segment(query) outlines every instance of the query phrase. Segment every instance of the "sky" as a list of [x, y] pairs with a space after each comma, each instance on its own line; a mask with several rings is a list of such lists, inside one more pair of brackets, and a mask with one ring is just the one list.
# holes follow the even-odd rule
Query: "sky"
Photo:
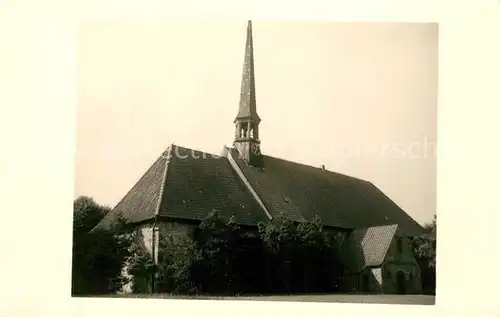
[[[436, 211], [436, 185], [438, 30], [437, 24], [395, 23], [350, 23], [253, 21], [257, 111], [262, 120], [260, 127], [261, 150], [264, 154], [314, 166], [325, 165], [326, 169], [371, 181], [420, 224], [431, 221]], [[84, 195], [91, 196], [99, 203], [113, 207], [130, 189], [162, 152], [171, 143], [219, 155], [224, 145], [231, 145], [234, 137], [233, 119], [237, 115], [246, 36], [246, 21], [220, 21], [172, 20], [152, 22], [100, 23], [86, 24], [81, 28], [78, 40], [77, 77], [78, 104], [77, 109], [75, 196]]]

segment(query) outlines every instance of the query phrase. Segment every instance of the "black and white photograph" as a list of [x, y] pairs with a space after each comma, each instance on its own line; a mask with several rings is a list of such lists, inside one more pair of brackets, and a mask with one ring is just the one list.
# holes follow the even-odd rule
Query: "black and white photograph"
[[438, 77], [438, 23], [280, 21], [249, 19], [227, 21], [167, 20], [143, 22], [95, 22], [82, 24], [77, 40], [76, 58], [77, 82], [75, 186], [73, 209], [71, 292], [72, 297], [241, 300], [434, 305], [436, 293], [436, 190]]

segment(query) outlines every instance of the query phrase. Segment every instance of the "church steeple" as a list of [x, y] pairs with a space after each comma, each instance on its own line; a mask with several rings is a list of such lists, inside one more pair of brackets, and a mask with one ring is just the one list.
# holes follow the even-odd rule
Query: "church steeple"
[[238, 114], [234, 122], [241, 119], [251, 119], [259, 123], [260, 119], [257, 113], [256, 108], [255, 78], [254, 67], [253, 44], [252, 29], [252, 25], [251, 21], [248, 21], [245, 54], [245, 58], [243, 67], [241, 87], [239, 109]]
[[251, 165], [259, 166], [260, 158], [259, 124], [261, 120], [257, 113], [256, 108], [255, 76], [254, 67], [252, 28], [252, 23], [248, 20], [245, 54], [245, 58], [243, 68], [239, 107], [239, 111], [234, 121], [236, 131], [234, 145], [238, 150], [241, 156]]

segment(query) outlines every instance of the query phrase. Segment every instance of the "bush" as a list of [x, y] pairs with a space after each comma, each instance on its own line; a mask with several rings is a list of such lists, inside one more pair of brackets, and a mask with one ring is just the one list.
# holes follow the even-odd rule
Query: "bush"
[[436, 280], [436, 235], [437, 231], [436, 216], [431, 223], [424, 226], [426, 233], [411, 240], [411, 245], [413, 252], [421, 270], [421, 276], [423, 293], [428, 294], [435, 294]]
[[74, 236], [73, 246], [72, 273], [72, 295], [102, 294], [114, 292], [118, 291], [123, 281], [121, 281], [121, 271], [123, 266], [129, 255], [129, 250], [131, 243], [129, 235], [118, 233], [123, 232], [120, 224], [117, 228], [96, 230], [91, 232], [77, 232]]
[[131, 264], [129, 272], [134, 278], [143, 280], [150, 276], [157, 275], [155, 291], [182, 294], [206, 294], [233, 295], [245, 293], [319, 292], [334, 291], [335, 280], [340, 274], [338, 261], [335, 239], [326, 232], [319, 218], [315, 218], [313, 222], [297, 224], [281, 216], [268, 223], [260, 224], [258, 230], [243, 229], [236, 224], [234, 218], [223, 219], [215, 212], [201, 222], [191, 237], [179, 236], [166, 230], [161, 233], [159, 265], [154, 267], [151, 257], [139, 248], [134, 250], [129, 260]]
[[160, 252], [159, 257], [160, 263], [157, 274], [162, 278], [156, 289], [161, 292], [185, 294], [190, 294], [199, 292], [198, 287], [194, 282], [192, 278], [192, 270], [193, 266], [200, 261], [200, 252], [193, 240], [188, 237], [180, 236], [173, 236], [171, 232], [162, 232], [162, 239], [160, 242]]
[[259, 229], [261, 238], [266, 249], [268, 266], [268, 291], [275, 292], [331, 292], [336, 291], [335, 286], [341, 274], [340, 267], [340, 262], [338, 258], [335, 238], [325, 231], [320, 218], [316, 216], [312, 222], [298, 224], [280, 215], [271, 222], [260, 225]]

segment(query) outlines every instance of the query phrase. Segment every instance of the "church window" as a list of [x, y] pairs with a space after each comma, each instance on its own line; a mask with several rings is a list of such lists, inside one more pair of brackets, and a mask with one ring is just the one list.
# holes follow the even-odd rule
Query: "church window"
[[397, 243], [397, 251], [398, 253], [402, 253], [403, 251], [403, 246], [402, 239], [398, 237], [396, 241]]

